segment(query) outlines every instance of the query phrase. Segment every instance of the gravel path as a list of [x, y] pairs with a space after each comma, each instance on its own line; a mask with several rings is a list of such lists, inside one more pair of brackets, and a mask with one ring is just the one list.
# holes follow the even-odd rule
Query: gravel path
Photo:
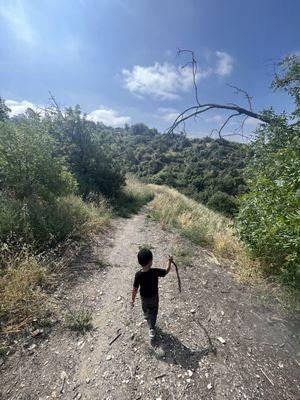
[[[158, 224], [149, 220], [146, 209], [130, 219], [121, 219], [114, 221], [112, 228], [98, 239], [77, 261], [70, 274], [70, 283], [62, 285], [61, 294], [68, 307], [89, 307], [93, 313], [93, 330], [83, 336], [69, 331], [58, 322], [47, 337], [42, 338], [38, 335], [28, 346], [23, 345], [2, 367], [0, 399], [44, 400], [50, 399], [126, 400], [239, 399], [300, 399], [300, 321], [278, 311], [276, 306], [262, 301], [258, 290], [237, 283], [227, 271], [216, 264], [207, 251], [197, 247], [171, 233], [161, 231]], [[131, 290], [134, 274], [137, 269], [136, 254], [141, 244], [147, 244], [153, 247], [155, 267], [166, 266], [167, 255], [176, 247], [191, 250], [192, 256], [189, 267], [180, 262], [182, 293], [178, 293], [175, 271], [160, 280], [160, 309], [158, 319], [158, 335], [153, 344], [149, 343], [147, 326], [143, 323], [139, 298], [133, 310], [129, 304]], [[99, 260], [105, 260], [105, 266], [99, 267]]]

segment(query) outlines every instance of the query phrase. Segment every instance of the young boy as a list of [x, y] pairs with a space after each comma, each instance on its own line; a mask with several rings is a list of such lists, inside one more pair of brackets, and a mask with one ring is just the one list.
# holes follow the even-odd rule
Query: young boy
[[151, 251], [147, 249], [141, 249], [138, 253], [137, 257], [142, 269], [136, 273], [133, 285], [131, 306], [134, 306], [135, 299], [140, 286], [140, 294], [144, 319], [147, 320], [149, 327], [149, 336], [151, 340], [155, 338], [155, 327], [158, 311], [159, 300], [158, 291], [158, 277], [165, 277], [169, 272], [173, 258], [169, 256], [167, 269], [151, 268], [153, 260], [153, 255]]

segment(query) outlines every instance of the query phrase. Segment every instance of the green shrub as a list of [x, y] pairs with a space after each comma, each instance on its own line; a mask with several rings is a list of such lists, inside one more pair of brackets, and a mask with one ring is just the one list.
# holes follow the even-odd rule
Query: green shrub
[[212, 195], [209, 199], [207, 203], [208, 207], [224, 214], [230, 217], [231, 216], [237, 211], [237, 203], [234, 197], [228, 194], [223, 192], [218, 191]]
[[13, 198], [21, 200], [31, 198], [41, 198], [47, 200], [55, 196], [68, 194], [73, 192], [76, 188], [76, 182], [74, 178], [68, 170], [64, 159], [60, 157], [56, 156], [56, 144], [52, 137], [49, 136], [42, 127], [36, 127], [31, 123], [25, 121], [18, 125], [10, 123], [0, 123], [0, 189], [8, 194]]
[[[239, 214], [236, 223], [238, 232], [252, 256], [258, 258], [269, 267], [269, 273], [280, 274], [284, 281], [297, 286], [300, 282], [300, 198], [299, 194], [300, 184], [299, 178], [300, 164], [300, 142], [298, 133], [290, 128], [283, 122], [277, 128], [273, 127], [271, 131], [266, 127], [259, 131], [257, 141], [253, 144], [254, 158], [247, 168], [249, 179], [250, 192], [242, 197]], [[268, 136], [268, 141], [264, 140]]]
[[93, 328], [92, 321], [92, 315], [91, 311], [85, 308], [80, 308], [72, 310], [71, 310], [65, 314], [64, 321], [66, 327], [72, 330], [74, 330], [83, 333], [92, 329]]

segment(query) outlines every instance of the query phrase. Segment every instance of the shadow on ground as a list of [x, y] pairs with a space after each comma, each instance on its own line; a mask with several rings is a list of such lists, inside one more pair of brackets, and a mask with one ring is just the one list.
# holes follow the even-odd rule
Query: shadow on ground
[[216, 349], [212, 343], [210, 337], [206, 334], [207, 340], [207, 346], [202, 348], [198, 350], [193, 350], [188, 347], [180, 341], [177, 337], [158, 328], [157, 329], [157, 333], [155, 339], [151, 343], [152, 347], [150, 351], [154, 356], [169, 364], [174, 364], [179, 365], [183, 368], [187, 370], [189, 369], [192, 370], [196, 369], [199, 365], [199, 361], [204, 357], [210, 353], [216, 354]]

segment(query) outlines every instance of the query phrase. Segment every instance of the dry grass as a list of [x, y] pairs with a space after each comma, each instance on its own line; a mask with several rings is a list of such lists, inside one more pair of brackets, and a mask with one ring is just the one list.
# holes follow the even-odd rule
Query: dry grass
[[5, 267], [2, 271], [0, 282], [0, 319], [3, 325], [2, 329], [6, 332], [20, 330], [24, 325], [41, 316], [45, 311], [45, 306], [47, 297], [43, 288], [50, 283], [50, 277], [48, 271], [41, 263], [30, 251], [27, 247], [23, 247], [18, 254], [11, 255], [8, 251], [5, 263]]
[[159, 221], [162, 229], [176, 229], [181, 235], [186, 237], [196, 244], [204, 245], [209, 248], [216, 257], [226, 263], [234, 266], [241, 280], [247, 280], [250, 275], [258, 277], [259, 273], [259, 268], [256, 272], [255, 264], [246, 254], [242, 244], [234, 234], [231, 221], [227, 218], [209, 209], [203, 205], [181, 194], [175, 190], [164, 186], [148, 185], [157, 193], [150, 206], [150, 213], [153, 218]]
[[84, 238], [97, 232], [107, 225], [113, 214], [107, 202], [100, 198], [85, 202], [80, 198], [75, 196], [70, 196], [60, 199], [60, 205], [66, 218], [66, 225], [72, 220], [72, 230], [67, 228], [70, 232], [67, 238], [53, 249], [38, 255], [27, 245], [13, 244], [2, 244], [0, 262], [2, 268], [0, 272], [0, 332], [20, 332], [33, 321], [39, 319], [48, 313], [50, 308], [51, 294], [62, 272], [78, 252], [79, 241], [73, 239]]
[[126, 179], [126, 185], [121, 196], [119, 198], [116, 205], [117, 214], [123, 217], [127, 217], [137, 212], [154, 197], [154, 193], [150, 186], [142, 183], [132, 176], [128, 175]]

